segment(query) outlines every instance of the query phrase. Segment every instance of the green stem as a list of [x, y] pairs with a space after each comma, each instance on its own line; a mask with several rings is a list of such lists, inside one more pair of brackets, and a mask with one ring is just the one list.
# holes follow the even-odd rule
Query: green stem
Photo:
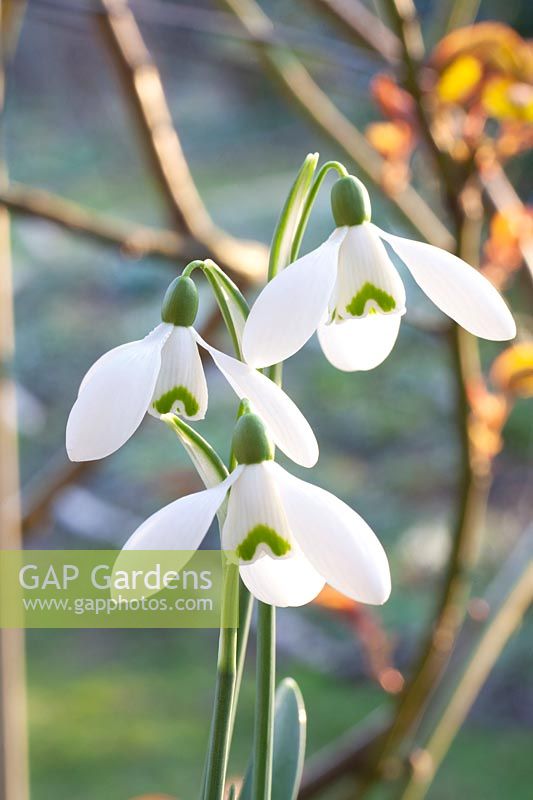
[[182, 277], [190, 277], [194, 270], [203, 268], [205, 262], [201, 260], [194, 260], [185, 267], [181, 273]]
[[[237, 671], [237, 628], [222, 627], [220, 633], [214, 708], [209, 750], [207, 762], [204, 795], [205, 800], [223, 800], [225, 783], [232, 729], [234, 697]], [[231, 603], [238, 572], [236, 565], [228, 565], [225, 579], [223, 604]]]
[[259, 601], [258, 606], [257, 650], [256, 695], [256, 710], [254, 734], [253, 785], [253, 800], [271, 800], [272, 765], [273, 727], [275, 676], [275, 608]]
[[336, 170], [341, 177], [346, 177], [348, 172], [344, 165], [337, 161], [328, 161], [322, 166], [317, 175], [306, 199], [300, 220], [295, 234], [291, 251], [291, 263], [297, 259], [301, 244], [308, 223], [309, 217], [317, 195], [325, 177], [330, 170]]

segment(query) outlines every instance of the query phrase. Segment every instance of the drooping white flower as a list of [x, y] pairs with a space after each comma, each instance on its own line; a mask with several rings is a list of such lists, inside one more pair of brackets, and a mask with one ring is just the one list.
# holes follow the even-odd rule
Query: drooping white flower
[[277, 446], [294, 461], [307, 467], [314, 466], [318, 457], [318, 445], [309, 424], [293, 402], [281, 389], [253, 368], [217, 350], [202, 339], [193, 326], [198, 304], [196, 289], [191, 279], [182, 277], [171, 284], [163, 305], [162, 322], [143, 339], [120, 346], [103, 355], [89, 370], [82, 381], [77, 399], [68, 418], [66, 437], [67, 452], [72, 461], [84, 461], [102, 458], [116, 451], [132, 436], [147, 413], [157, 417], [172, 411], [189, 420], [203, 419], [207, 411], [208, 395], [204, 371], [198, 347], [205, 349], [238, 396], [248, 398], [257, 412], [263, 417]]
[[486, 339], [505, 340], [515, 337], [516, 327], [507, 305], [492, 284], [477, 271], [457, 256], [434, 246], [389, 234], [370, 222], [370, 203], [365, 186], [352, 175], [335, 182], [332, 193], [332, 206], [337, 228], [325, 243], [286, 268], [263, 289], [251, 310], [243, 333], [243, 351], [246, 361], [253, 366], [261, 367], [280, 362], [297, 352], [316, 330], [324, 354], [333, 365], [344, 371], [372, 369], [383, 361], [393, 348], [406, 307], [403, 283], [382, 242], [387, 242], [409, 269], [416, 282], [436, 306], [472, 334]]
[[181, 498], [157, 512], [141, 525], [124, 546], [124, 550], [197, 550], [217, 511], [230, 490], [227, 512], [221, 533], [222, 547], [238, 559], [242, 580], [253, 595], [263, 602], [279, 606], [298, 606], [309, 602], [317, 596], [326, 582], [352, 599], [369, 604], [383, 604], [387, 599], [391, 589], [388, 561], [380, 542], [365, 521], [346, 504], [327, 491], [294, 477], [273, 461], [260, 418], [248, 413], [237, 422], [233, 446], [239, 465], [227, 478], [212, 488]]

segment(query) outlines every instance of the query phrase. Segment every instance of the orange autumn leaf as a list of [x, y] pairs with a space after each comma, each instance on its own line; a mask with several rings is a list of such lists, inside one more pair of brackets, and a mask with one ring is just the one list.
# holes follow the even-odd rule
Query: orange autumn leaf
[[334, 611], [348, 613], [352, 613], [357, 606], [356, 602], [348, 598], [336, 590], [327, 583], [315, 599], [315, 604], [319, 605], [329, 610]]
[[408, 122], [416, 119], [415, 107], [413, 99], [409, 93], [399, 87], [395, 80], [391, 76], [383, 74], [379, 74], [372, 80], [371, 87], [371, 91], [375, 101], [384, 115], [389, 118], [395, 120], [401, 119]]
[[450, 63], [444, 70], [440, 76], [436, 87], [437, 95], [442, 102], [451, 103], [460, 103], [465, 101], [470, 98], [478, 86], [483, 76], [483, 67], [480, 61], [474, 56], [466, 54], [459, 56]]
[[493, 383], [500, 391], [515, 397], [533, 397], [533, 341], [530, 340], [511, 346], [497, 357], [492, 366], [490, 376]]
[[178, 799], [170, 795], [162, 794], [146, 794], [132, 798], [130, 800], [176, 800]]
[[447, 65], [460, 56], [467, 55], [474, 56], [486, 67], [519, 80], [528, 80], [533, 78], [533, 49], [530, 43], [525, 41], [518, 33], [505, 24], [489, 21], [457, 29], [443, 38], [434, 49], [431, 58], [431, 64], [441, 72]]
[[501, 120], [500, 132], [496, 142], [496, 153], [500, 159], [505, 160], [510, 158], [533, 147], [533, 125], [524, 125], [524, 123], [513, 120]]
[[514, 270], [519, 268], [522, 262], [521, 243], [533, 238], [533, 207], [524, 207], [520, 204], [495, 213], [491, 219], [489, 233], [489, 237], [484, 246], [485, 255], [492, 263], [509, 270]]
[[393, 122], [378, 122], [369, 124], [366, 129], [366, 136], [368, 140], [381, 155], [388, 160], [405, 160], [409, 155], [413, 147], [414, 139], [412, 128], [409, 124], [401, 120]]
[[522, 82], [517, 82], [506, 76], [494, 76], [488, 80], [483, 89], [481, 97], [482, 106], [487, 115], [497, 119], [508, 119], [523, 122], [533, 122], [533, 85]]
[[474, 455], [479, 464], [487, 467], [491, 460], [501, 451], [503, 444], [501, 433], [509, 412], [509, 404], [505, 395], [490, 392], [482, 380], [477, 380], [467, 386], [468, 399], [471, 407], [468, 423], [468, 432]]

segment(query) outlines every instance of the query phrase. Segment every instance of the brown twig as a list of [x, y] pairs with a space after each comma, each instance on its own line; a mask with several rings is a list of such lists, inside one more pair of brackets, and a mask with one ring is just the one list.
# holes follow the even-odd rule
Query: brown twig
[[425, 717], [425, 728], [411, 759], [411, 772], [401, 793], [402, 800], [422, 800], [452, 742], [509, 638], [517, 628], [533, 600], [533, 529], [529, 529], [519, 541], [485, 596], [482, 606], [486, 615], [481, 626], [478, 618], [470, 618], [466, 623], [446, 676], [432, 698]]
[[[0, 206], [0, 550], [16, 550], [21, 548], [21, 538], [16, 398], [11, 372], [14, 349], [13, 292], [9, 216], [5, 207]], [[26, 710], [24, 630], [0, 628], [0, 796], [6, 800], [27, 800], [29, 793]], [[9, 39], [9, 26], [5, 6], [0, 5], [0, 187], [7, 182], [7, 172], [3, 158], [3, 140], [6, 54], [4, 49]]]
[[[268, 44], [269, 33], [274, 26], [254, 0], [223, 0], [225, 6], [230, 9], [255, 41], [255, 47], [266, 69], [276, 80], [292, 102], [298, 105], [318, 129], [340, 148], [351, 162], [356, 165], [361, 177], [382, 191], [383, 160], [353, 123], [345, 116], [316, 83], [301, 62], [285, 46]], [[385, 194], [400, 218], [406, 223], [411, 231], [432, 243], [445, 248], [453, 248], [454, 239], [439, 217], [412, 186], [408, 186], [393, 195]]]
[[215, 226], [204, 205], [193, 179], [171, 116], [159, 73], [145, 44], [134, 16], [126, 0], [100, 0], [104, 13], [96, 16], [105, 43], [117, 67], [125, 97], [131, 108], [147, 154], [173, 221], [177, 228], [207, 249], [210, 255], [224, 269], [231, 267], [234, 272], [259, 275], [266, 273], [267, 252], [265, 247], [257, 243], [241, 241], [230, 236]]
[[[183, 236], [171, 230], [153, 228], [115, 218], [86, 208], [72, 201], [43, 189], [16, 183], [12, 183], [0, 190], [0, 202], [16, 215], [39, 218], [57, 225], [72, 232], [118, 248], [127, 257], [134, 258], [151, 257], [160, 258], [171, 262], [176, 267], [202, 255], [209, 255], [210, 251], [205, 252], [205, 247], [189, 237]], [[263, 258], [240, 264], [226, 264], [225, 269], [235, 280], [252, 282], [259, 280], [263, 269]], [[262, 251], [262, 246], [257, 243], [257, 249]]]
[[434, 160], [441, 184], [444, 188], [444, 197], [446, 205], [454, 220], [456, 227], [460, 225], [462, 217], [458, 199], [462, 186], [466, 179], [459, 174], [453, 161], [440, 147], [434, 136], [431, 121], [420, 82], [420, 69], [425, 49], [419, 22], [413, 0], [382, 0], [391, 24], [400, 42], [404, 75], [404, 85], [413, 98], [421, 134]]
[[393, 32], [359, 0], [307, 0], [334, 22], [339, 30], [357, 46], [362, 46], [392, 65], [398, 62], [400, 54], [400, 42]]
[[29, 483], [24, 488], [22, 494], [22, 520], [23, 532], [25, 536], [45, 519], [51, 504], [59, 493], [65, 488], [80, 478], [88, 472], [98, 466], [98, 462], [91, 461], [85, 462], [69, 462], [63, 450], [46, 463], [42, 469], [30, 479]]
[[124, 254], [135, 258], [153, 256], [175, 261], [189, 259], [193, 252], [193, 242], [170, 230], [158, 230], [117, 219], [86, 208], [72, 201], [42, 189], [17, 183], [11, 183], [0, 190], [0, 202], [13, 212], [20, 215], [39, 218], [51, 222], [69, 230], [120, 248]]

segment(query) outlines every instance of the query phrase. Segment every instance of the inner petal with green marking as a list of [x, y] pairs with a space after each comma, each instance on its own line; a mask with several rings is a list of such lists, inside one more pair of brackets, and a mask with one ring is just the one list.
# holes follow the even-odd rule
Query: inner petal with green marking
[[280, 557], [285, 556], [291, 549], [290, 543], [276, 532], [273, 528], [263, 524], [258, 524], [250, 531], [242, 542], [237, 546], [236, 551], [238, 558], [244, 561], [252, 561], [256, 554], [257, 549], [262, 545], [268, 546], [273, 556]]
[[379, 308], [382, 312], [387, 313], [393, 311], [396, 307], [396, 302], [393, 296], [369, 282], [365, 282], [359, 291], [353, 296], [351, 300], [346, 306], [346, 310], [351, 316], [358, 317], [362, 316], [366, 313], [377, 312]]
[[149, 408], [149, 413], [156, 416], [173, 412], [188, 419], [201, 419], [205, 416], [208, 401], [206, 380], [193, 329], [175, 325], [161, 353], [161, 362], [159, 374]]
[[160, 414], [168, 413], [174, 409], [179, 413], [191, 417], [195, 416], [199, 410], [199, 402], [185, 386], [181, 385], [172, 388], [157, 399], [153, 401], [153, 408]]
[[405, 311], [405, 291], [402, 281], [383, 244], [372, 227], [365, 223], [349, 228], [340, 249], [336, 282], [329, 306], [329, 322], [340, 322], [347, 319], [359, 319], [371, 314], [397, 314], [402, 315]]

